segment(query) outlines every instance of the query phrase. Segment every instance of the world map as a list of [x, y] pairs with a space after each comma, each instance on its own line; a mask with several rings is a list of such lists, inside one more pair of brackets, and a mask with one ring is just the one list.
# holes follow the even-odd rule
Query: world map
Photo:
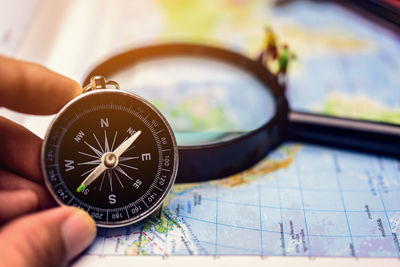
[[[394, 159], [305, 144], [286, 143], [252, 168], [224, 179], [202, 183], [176, 184], [160, 210], [142, 222], [126, 227], [111, 229], [99, 229], [97, 238], [86, 254], [91, 255], [273, 255], [296, 256], [387, 257], [400, 257], [400, 162]], [[400, 123], [400, 76], [395, 74], [400, 65], [400, 43], [398, 37], [342, 7], [329, 3], [319, 4], [303, 1], [273, 9], [263, 1], [222, 1], [215, 5], [207, 1], [141, 1], [141, 8], [146, 10], [146, 17], [140, 16], [142, 26], [148, 30], [131, 35], [126, 28], [120, 28], [116, 34], [126, 39], [135, 36], [133, 42], [140, 43], [151, 35], [159, 41], [181, 39], [193, 42], [208, 43], [211, 39], [213, 44], [223, 46], [253, 57], [259, 53], [263, 40], [259, 30], [266, 24], [273, 24], [283, 41], [287, 41], [299, 57], [292, 66], [288, 86], [288, 96], [291, 106], [296, 109], [333, 115], [395, 123]], [[235, 123], [234, 118], [221, 114], [217, 105], [211, 111], [216, 119], [210, 127]], [[174, 109], [170, 116], [184, 112], [194, 104], [189, 100]], [[197, 96], [195, 105], [209, 105], [204, 97]], [[163, 111], [163, 103], [154, 97], [153, 101]]]

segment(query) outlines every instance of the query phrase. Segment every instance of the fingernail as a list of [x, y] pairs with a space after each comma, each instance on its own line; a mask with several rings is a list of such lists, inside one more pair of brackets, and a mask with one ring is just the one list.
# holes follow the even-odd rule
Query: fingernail
[[93, 241], [96, 235], [96, 225], [93, 219], [85, 212], [81, 210], [78, 210], [69, 217], [62, 223], [61, 230], [62, 236], [66, 247], [67, 259], [71, 260], [89, 246]]

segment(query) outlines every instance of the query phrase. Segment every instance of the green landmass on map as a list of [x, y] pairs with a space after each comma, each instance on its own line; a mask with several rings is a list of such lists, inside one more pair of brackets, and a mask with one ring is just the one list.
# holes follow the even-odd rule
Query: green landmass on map
[[329, 94], [323, 107], [322, 112], [327, 115], [343, 117], [356, 119], [371, 120], [381, 122], [391, 123], [396, 124], [400, 124], [400, 109], [392, 109], [385, 106], [379, 103], [374, 101], [363, 95], [358, 95], [352, 96], [342, 93], [337, 92]]
[[179, 220], [174, 214], [170, 212], [168, 208], [164, 208], [163, 210], [159, 210], [159, 212], [155, 212], [150, 216], [142, 223], [140, 223], [141, 234], [139, 235], [138, 239], [131, 244], [126, 250], [125, 255], [148, 255], [148, 253], [145, 248], [150, 245], [152, 240], [144, 233], [153, 231], [159, 234], [167, 235], [169, 231], [173, 231], [176, 227], [181, 228]]

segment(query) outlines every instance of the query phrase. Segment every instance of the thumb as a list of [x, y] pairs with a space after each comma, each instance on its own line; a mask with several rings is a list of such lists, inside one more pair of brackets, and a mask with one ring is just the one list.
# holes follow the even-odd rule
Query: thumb
[[23, 217], [4, 226], [0, 231], [0, 266], [41, 266], [45, 267], [52, 266], [64, 266], [88, 246], [94, 240], [96, 233], [96, 225], [92, 218], [85, 212], [79, 209], [71, 207], [60, 207], [37, 213]]

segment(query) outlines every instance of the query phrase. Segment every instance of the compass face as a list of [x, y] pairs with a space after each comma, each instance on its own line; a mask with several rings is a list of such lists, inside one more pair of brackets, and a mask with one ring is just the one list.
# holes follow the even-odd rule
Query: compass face
[[61, 204], [80, 207], [88, 212], [96, 221], [99, 226], [111, 227], [124, 225], [138, 221], [150, 214], [162, 203], [174, 182], [177, 170], [178, 157], [176, 141], [170, 126], [160, 112], [145, 100], [135, 95], [117, 90], [104, 89], [86, 93], [75, 99], [64, 107], [52, 124], [46, 136], [42, 150], [42, 160], [43, 170], [47, 185], [55, 199]]

